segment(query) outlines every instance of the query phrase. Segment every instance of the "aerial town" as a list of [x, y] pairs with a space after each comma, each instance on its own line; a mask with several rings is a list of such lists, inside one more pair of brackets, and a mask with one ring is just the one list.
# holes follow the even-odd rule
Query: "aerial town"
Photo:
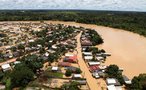
[[131, 85], [131, 80], [127, 76], [122, 74], [123, 69], [116, 67], [116, 65], [112, 65], [108, 66], [104, 64], [107, 58], [111, 56], [112, 54], [101, 48], [98, 48], [98, 45], [104, 43], [104, 41], [96, 31], [89, 28], [71, 26], [69, 25], [58, 24], [46, 23], [42, 21], [38, 22], [1, 22], [0, 25], [0, 84], [0, 90], [10, 90], [10, 85], [14, 90], [18, 90], [25, 87], [28, 90], [69, 90], [68, 87], [76, 87], [76, 90], [125, 90], [126, 86]]

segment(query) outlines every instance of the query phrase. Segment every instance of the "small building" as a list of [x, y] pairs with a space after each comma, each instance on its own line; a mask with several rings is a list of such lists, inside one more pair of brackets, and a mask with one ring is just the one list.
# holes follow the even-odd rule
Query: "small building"
[[86, 56], [92, 56], [92, 52], [83, 52], [83, 55]]
[[91, 61], [93, 62], [88, 62], [89, 66], [96, 65], [100, 65], [100, 62], [95, 62]]
[[91, 72], [98, 72], [100, 69], [98, 65], [92, 65], [94, 66], [90, 66], [89, 69]]
[[132, 84], [131, 80], [126, 76], [124, 74], [123, 77], [125, 84]]
[[71, 65], [71, 63], [67, 62], [60, 62], [59, 61], [58, 66], [65, 67], [70, 67]]
[[66, 57], [74, 56], [74, 54], [72, 53], [66, 53], [65, 56]]
[[105, 60], [104, 59], [104, 57], [100, 56], [98, 56], [95, 58], [99, 61]]
[[111, 56], [111, 54], [109, 53], [102, 53], [103, 56]]
[[44, 54], [47, 58], [49, 55], [49, 53], [47, 52]]
[[2, 67], [0, 68], [2, 68], [4, 72], [10, 70], [11, 70], [11, 68], [10, 64], [4, 64], [0, 66]]
[[73, 74], [73, 78], [77, 79], [78, 78], [82, 78], [82, 75], [80, 74]]
[[56, 45], [52, 45], [52, 49], [56, 50], [57, 48], [57, 46]]
[[6, 90], [6, 86], [5, 85], [1, 85], [0, 83], [0, 90]]
[[66, 56], [64, 59], [65, 62], [76, 63], [77, 61], [77, 55], [72, 55], [74, 56]]
[[67, 67], [67, 69], [73, 72], [74, 72], [79, 68], [71, 66], [69, 67]]
[[92, 60], [93, 58], [93, 56], [84, 56], [84, 59], [88, 61]]
[[20, 61], [16, 61], [15, 60], [14, 65], [22, 63]]
[[28, 40], [28, 42], [34, 42], [34, 40]]
[[13, 56], [16, 57], [20, 56], [20, 55], [19, 51], [15, 51], [14, 53], [13, 51]]
[[121, 85], [118, 81], [117, 79], [113, 78], [107, 78], [106, 81], [107, 85], [111, 85], [120, 86]]
[[88, 40], [83, 40], [85, 41], [81, 41], [81, 45], [84, 46], [92, 46], [92, 42]]
[[51, 70], [55, 72], [56, 72], [60, 69], [59, 68], [54, 66], [54, 68], [53, 66]]
[[108, 67], [105, 65], [101, 65], [98, 67], [102, 70], [104, 70]]
[[116, 90], [116, 87], [113, 85], [108, 85], [107, 88], [107, 90]]
[[97, 72], [93, 72], [92, 75], [93, 77], [97, 79], [100, 78], [99, 74]]

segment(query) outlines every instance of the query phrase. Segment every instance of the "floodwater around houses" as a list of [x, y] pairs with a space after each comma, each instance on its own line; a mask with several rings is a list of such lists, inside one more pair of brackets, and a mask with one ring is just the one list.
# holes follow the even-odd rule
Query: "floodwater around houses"
[[81, 24], [73, 22], [69, 22], [53, 21], [49, 21], [52, 23], [60, 23], [68, 25], [78, 26], [82, 26], [82, 27], [95, 29], [102, 37], [104, 39], [104, 43], [103, 44], [99, 46], [97, 46], [104, 49], [108, 52], [112, 54], [112, 56], [106, 59], [108, 60], [105, 63], [106, 65], [115, 64], [119, 66], [119, 67], [124, 69], [124, 71], [123, 73], [129, 77], [130, 78], [131, 78], [140, 74], [141, 73], [146, 73], [146, 38], [137, 34], [130, 32], [118, 29], [111, 28], [102, 26], [98, 26], [89, 24]]
[[[146, 38], [137, 34], [130, 32], [118, 29], [111, 28], [107, 27], [94, 25], [90, 24], [83, 24], [72, 22], [54, 21], [44, 21], [48, 23], [58, 24], [58, 23], [67, 25], [76, 26], [82, 26], [82, 27], [95, 29], [102, 37], [104, 40], [104, 44], [97, 46], [104, 49], [108, 52], [112, 54], [112, 56], [106, 59], [108, 60], [105, 63], [106, 65], [115, 64], [124, 69], [124, 74], [131, 78], [134, 76], [139, 75], [141, 73], [146, 73]], [[27, 21], [19, 21], [22, 22], [29, 22]]]

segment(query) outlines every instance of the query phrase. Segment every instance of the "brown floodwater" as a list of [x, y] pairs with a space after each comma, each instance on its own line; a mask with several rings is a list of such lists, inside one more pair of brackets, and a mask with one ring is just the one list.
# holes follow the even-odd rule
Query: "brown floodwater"
[[[106, 50], [108, 52], [112, 54], [113, 55], [108, 58], [107, 59], [105, 63], [106, 65], [115, 64], [119, 66], [119, 67], [124, 69], [124, 70], [123, 74], [127, 75], [130, 79], [131, 78], [140, 74], [141, 73], [146, 73], [146, 38], [137, 34], [130, 32], [119, 29], [110, 28], [108, 27], [100, 26], [89, 24], [83, 24], [72, 22], [54, 21], [45, 21], [48, 23], [58, 24], [59, 23], [67, 25], [76, 26], [82, 26], [82, 27], [95, 29], [102, 37], [104, 39], [104, 43], [103, 44], [98, 46], [99, 47]], [[23, 22], [22, 20], [21, 22]]]
[[99, 26], [88, 24], [81, 24], [73, 22], [69, 22], [51, 21], [53, 23], [61, 23], [69, 25], [77, 26], [81, 26], [83, 27], [95, 29], [102, 37], [104, 39], [104, 43], [98, 47], [105, 49], [108, 52], [112, 54], [113, 55], [108, 58], [107, 59], [105, 63], [106, 65], [115, 64], [119, 66], [119, 67], [124, 69], [124, 70], [123, 74], [127, 75], [130, 79], [131, 78], [140, 74], [141, 73], [146, 73], [146, 38], [137, 34], [130, 32], [119, 29], [109, 28], [110, 27]]

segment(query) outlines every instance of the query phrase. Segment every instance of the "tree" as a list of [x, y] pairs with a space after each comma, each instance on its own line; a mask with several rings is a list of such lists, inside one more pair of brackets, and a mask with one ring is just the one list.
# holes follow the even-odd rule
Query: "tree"
[[23, 50], [25, 49], [24, 45], [20, 44], [18, 45], [18, 49]]
[[67, 69], [65, 73], [65, 74], [67, 77], [71, 76], [72, 72], [71, 70]]
[[77, 74], [83, 73], [82, 72], [80, 68], [77, 68], [75, 72]]
[[11, 79], [9, 77], [6, 81], [6, 90], [11, 90], [12, 89], [11, 85], [12, 85]]
[[19, 86], [25, 87], [32, 79], [33, 81], [34, 74], [31, 69], [30, 69], [24, 64], [17, 64], [11, 74], [11, 80], [12, 84], [11, 82], [13, 88], [14, 87], [21, 87]]
[[43, 67], [43, 62], [41, 58], [38, 58], [38, 56], [34, 54], [32, 55], [28, 55], [24, 57], [23, 57], [21, 61], [25, 63], [27, 66], [28, 67], [29, 67], [35, 74], [37, 70]]
[[119, 72], [119, 67], [116, 65], [111, 65], [109, 66], [108, 66], [105, 72], [107, 73], [109, 77], [116, 77]]
[[140, 90], [142, 90], [142, 87], [139, 81], [138, 77], [134, 77], [132, 80], [132, 82], [131, 89]]
[[3, 78], [4, 76], [4, 74], [1, 70], [0, 72], [0, 82]]
[[93, 55], [96, 55], [98, 52], [98, 48], [94, 47], [92, 47], [92, 51]]
[[14, 46], [10, 48], [12, 49], [11, 50], [14, 52], [18, 49]]
[[146, 74], [141, 74], [137, 77], [135, 76], [132, 80], [132, 84], [130, 88], [130, 89], [137, 90], [146, 90]]

